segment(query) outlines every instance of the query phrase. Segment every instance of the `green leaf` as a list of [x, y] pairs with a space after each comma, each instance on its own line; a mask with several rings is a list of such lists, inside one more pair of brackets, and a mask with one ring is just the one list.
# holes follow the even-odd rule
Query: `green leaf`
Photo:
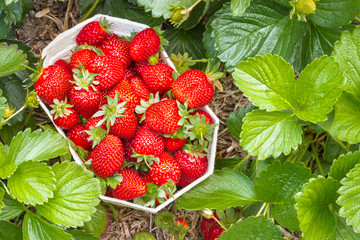
[[347, 31], [343, 32], [341, 36], [341, 40], [335, 43], [333, 55], [335, 59], [340, 65], [343, 70], [344, 70], [346, 79], [347, 81], [345, 87], [344, 85], [344, 90], [350, 93], [357, 98], [360, 99], [360, 46], [359, 42], [360, 36], [360, 27], [356, 27], [352, 33]]
[[235, 69], [235, 72], [232, 74], [235, 80], [235, 85], [239, 87], [243, 94], [249, 98], [252, 103], [261, 109], [265, 109], [269, 111], [274, 111], [292, 109], [295, 104], [295, 91], [294, 70], [292, 69], [290, 64], [280, 57], [276, 55], [267, 54], [264, 56], [257, 56], [254, 58], [250, 58], [246, 61], [241, 62]]
[[228, 168], [239, 172], [246, 173], [248, 160], [247, 158], [234, 157], [236, 158], [216, 158], [215, 163], [215, 169], [216, 169], [220, 170], [224, 168]]
[[335, 1], [331, 0], [322, 0], [316, 2], [316, 10], [315, 14], [309, 15], [309, 19], [316, 25], [323, 27], [330, 28], [337, 28], [341, 26], [345, 25], [352, 21], [355, 17], [360, 11], [360, 0], [339, 0]]
[[169, 44], [164, 46], [164, 48], [168, 54], [173, 53], [177, 54], [179, 53], [183, 54], [186, 52], [194, 59], [200, 59], [205, 57], [205, 50], [202, 41], [202, 35], [205, 28], [200, 24], [192, 29], [186, 31], [182, 29], [174, 29], [173, 27], [169, 27], [164, 31], [163, 35], [169, 42]]
[[337, 223], [336, 228], [334, 234], [328, 239], [333, 240], [360, 240], [360, 234], [355, 233], [352, 228], [351, 226], [347, 225], [345, 219], [340, 217], [337, 215], [336, 214], [337, 219]]
[[326, 179], [322, 176], [318, 176], [318, 178], [312, 178], [308, 183], [303, 186], [302, 191], [295, 195], [296, 205], [295, 205], [300, 223], [300, 228], [305, 238], [309, 240], [316, 240], [329, 238], [335, 230], [336, 226], [336, 217], [333, 211], [332, 205], [338, 197], [337, 191], [340, 186], [339, 182], [331, 178]]
[[341, 155], [346, 153], [345, 149], [340, 146], [331, 136], [328, 136], [326, 139], [325, 145], [324, 149], [323, 160], [328, 162], [331, 163]]
[[341, 180], [341, 188], [337, 191], [340, 195], [337, 202], [341, 207], [339, 214], [342, 217], [346, 218], [346, 224], [351, 225], [356, 233], [360, 233], [360, 206], [358, 200], [360, 196], [359, 186], [360, 180], [360, 164], [357, 164], [346, 176], [345, 178]]
[[272, 219], [268, 219], [263, 216], [259, 216], [257, 217], [250, 217], [244, 220], [240, 220], [235, 224], [233, 225], [219, 237], [219, 240], [223, 240], [246, 239], [251, 239], [272, 240], [283, 240], [282, 236], [282, 232], [279, 226], [274, 225], [274, 221]]
[[33, 161], [27, 161], [18, 165], [17, 169], [11, 176], [8, 180], [8, 186], [13, 196], [20, 201], [30, 205], [42, 204], [48, 201], [49, 198], [53, 197], [53, 192], [56, 188], [54, 174], [51, 170], [51, 168], [44, 163]]
[[356, 98], [347, 92], [343, 92], [341, 96], [334, 106], [335, 112], [334, 119], [329, 127], [328, 131], [340, 141], [346, 141], [351, 144], [355, 144], [360, 142], [360, 100]]
[[352, 169], [359, 163], [360, 163], [360, 152], [350, 152], [345, 155], [341, 155], [339, 158], [334, 161], [331, 167], [330, 171], [329, 176], [339, 181], [340, 181], [347, 176], [345, 175]]
[[184, 22], [177, 26], [177, 28], [186, 29], [184, 30], [189, 30], [193, 28], [199, 24], [203, 25], [199, 22], [202, 20], [210, 6], [210, 1], [212, 0], [204, 0], [206, 1], [202, 1], [195, 6], [191, 12], [187, 20], [184, 21]]
[[22, 21], [23, 15], [23, 10], [21, 1], [10, 3], [12, 4], [7, 5], [2, 1], [1, 0], [0, 4], [3, 10], [6, 14], [6, 15], [4, 20], [7, 25], [16, 24], [20, 23]]
[[61, 224], [67, 226], [75, 227], [84, 225], [84, 222], [91, 221], [91, 215], [96, 212], [95, 206], [99, 204], [99, 197], [101, 193], [100, 184], [98, 180], [92, 177], [93, 175], [90, 171], [84, 170], [83, 167], [73, 162], [64, 162], [60, 164], [56, 163], [52, 168], [57, 181], [56, 186], [57, 188], [54, 192], [54, 197], [43, 205], [37, 205], [36, 208], [37, 212], [49, 220], [57, 224]]
[[91, 214], [91, 219], [89, 222], [85, 222], [84, 227], [83, 227], [86, 233], [91, 233], [95, 235], [96, 236], [100, 236], [105, 230], [105, 229], [107, 222], [107, 212], [105, 207], [101, 204], [100, 204], [96, 206], [96, 211], [92, 216]]
[[14, 163], [11, 163], [8, 159], [3, 145], [0, 142], [0, 178], [7, 178], [11, 176], [15, 171], [17, 167]]
[[271, 164], [272, 161], [270, 159], [262, 160], [254, 159], [256, 160], [251, 161], [250, 168], [247, 174], [251, 180], [253, 180], [257, 177], [258, 177], [261, 172], [265, 170], [268, 165]]
[[[93, 16], [97, 14], [107, 14], [109, 13], [111, 9], [110, 4], [113, 1], [109, 0], [100, 0], [102, 1], [98, 1], [98, 3], [89, 16]], [[97, 0], [79, 0], [78, 5], [79, 3], [80, 9], [80, 14], [83, 16], [90, 10], [96, 1]], [[123, 0], [120, 2], [124, 2]]]
[[8, 156], [10, 162], [17, 164], [27, 161], [32, 160], [37, 161], [41, 161], [46, 160], [57, 157], [68, 152], [68, 146], [67, 142], [60, 134], [50, 131], [46, 131], [44, 132], [39, 129], [33, 132], [28, 128], [24, 132], [20, 132], [11, 142], [9, 151]]
[[2, 213], [2, 209], [5, 205], [3, 201], [4, 196], [5, 194], [5, 190], [4, 189], [0, 187], [0, 215]]
[[6, 194], [5, 193], [3, 200], [3, 201], [5, 205], [2, 209], [1, 213], [0, 214], [0, 221], [5, 220], [3, 221], [8, 221], [20, 215], [24, 210], [23, 204], [16, 200], [12, 198], [11, 197], [10, 195]]
[[339, 67], [339, 63], [335, 62], [333, 57], [324, 56], [315, 60], [301, 72], [295, 86], [296, 88], [295, 92], [296, 98], [296, 108], [295, 113], [302, 120], [314, 122], [321, 122], [327, 120], [327, 114], [331, 112], [334, 104], [340, 96], [342, 91], [342, 87], [345, 83], [345, 79], [342, 72]]
[[0, 5], [0, 26], [3, 26], [0, 29], [0, 38], [7, 38], [14, 37], [15, 33], [15, 28], [12, 26], [5, 23], [5, 21], [6, 15], [4, 11], [1, 11], [1, 3]]
[[0, 221], [0, 239], [3, 240], [18, 240], [23, 239], [21, 227], [6, 221]]
[[231, 11], [232, 11], [234, 16], [238, 16], [243, 14], [245, 11], [247, 7], [249, 7], [251, 0], [231, 0]]
[[26, 56], [27, 60], [32, 64], [37, 62], [38, 60], [38, 59], [32, 51], [31, 53], [31, 47], [23, 42], [18, 40], [12, 39], [0, 39], [0, 42], [3, 42], [8, 44], [9, 45], [17, 45], [19, 50], [22, 50]]
[[311, 173], [310, 169], [305, 167], [303, 163], [294, 164], [287, 161], [282, 164], [278, 161], [274, 161], [272, 164], [268, 165], [265, 171], [260, 172], [260, 176], [254, 179], [255, 185], [254, 189], [256, 194], [257, 199], [273, 204], [272, 213], [276, 221], [277, 221], [283, 226], [291, 230], [299, 230], [299, 224], [294, 206], [295, 202], [294, 195], [301, 190], [302, 187], [310, 178], [316, 176]]
[[9, 46], [5, 43], [0, 43], [0, 77], [3, 77], [11, 74], [17, 71], [24, 69], [23, 65], [27, 65], [28, 61], [26, 60], [26, 56], [23, 52], [23, 51], [18, 49], [17, 45], [9, 45]]
[[155, 18], [162, 17], [166, 19], [170, 18], [170, 17], [172, 13], [170, 10], [170, 5], [177, 6], [182, 6], [186, 8], [187, 8], [193, 5], [196, 1], [197, 0], [139, 0], [137, 1], [138, 5], [139, 5], [144, 7], [146, 12], [151, 11], [153, 17]]
[[241, 136], [240, 144], [243, 148], [243, 150], [248, 151], [249, 154], [253, 156], [258, 156], [259, 160], [265, 159], [271, 156], [277, 158], [282, 152], [286, 155], [290, 153], [292, 149], [296, 150], [298, 146], [302, 141], [302, 132], [301, 127], [293, 113], [284, 112], [267, 112], [263, 110], [257, 110], [257, 109], [247, 114], [243, 121], [244, 122]]
[[256, 201], [252, 182], [248, 177], [241, 173], [228, 169], [224, 169], [222, 171], [217, 170], [208, 178], [194, 187], [179, 198], [178, 199], [177, 207], [182, 209], [201, 210], [205, 208], [221, 210], [224, 210], [230, 207], [244, 206], [244, 205], [252, 203]]
[[100, 240], [100, 238], [93, 235], [85, 232], [81, 230], [67, 230], [66, 232], [72, 235], [72, 238], [75, 240]]
[[[9, 145], [14, 137], [21, 131], [23, 130], [25, 122], [25, 118], [24, 120], [19, 122], [14, 125], [11, 125], [11, 126], [7, 124], [3, 126], [0, 130], [0, 132], [1, 138], [4, 143], [4, 144]], [[27, 124], [27, 127], [32, 128], [30, 129], [35, 130], [37, 123], [34, 117], [30, 117], [30, 118]]]
[[54, 225], [52, 225], [45, 221], [35, 214], [29, 211], [25, 214], [23, 222], [23, 234], [24, 240], [44, 239], [59, 240], [72, 240], [72, 239], [71, 235], [65, 232], [60, 228]]
[[230, 133], [235, 137], [235, 138], [240, 139], [241, 128], [242, 128], [243, 123], [243, 119], [247, 113], [251, 112], [253, 110], [257, 108], [254, 105], [250, 104], [249, 103], [246, 107], [242, 107], [235, 111], [230, 113], [230, 114], [226, 120], [226, 124]]
[[210, 19], [212, 28], [212, 36], [215, 41], [215, 48], [219, 53], [218, 58], [225, 63], [226, 69], [230, 71], [242, 61], [250, 57], [267, 53], [278, 54], [287, 61], [291, 61], [295, 47], [305, 32], [305, 23], [289, 18], [289, 8], [283, 6], [273, 1], [261, 0], [254, 0], [251, 4], [241, 16], [233, 16], [231, 10], [230, 4], [224, 4], [224, 7], [220, 10]]
[[210, 22], [209, 20], [205, 26], [206, 30], [203, 32], [203, 36], [202, 40], [205, 51], [205, 54], [206, 58], [217, 58], [218, 53], [215, 49], [214, 47], [215, 43], [214, 39], [211, 37], [211, 33], [213, 30], [210, 24]]

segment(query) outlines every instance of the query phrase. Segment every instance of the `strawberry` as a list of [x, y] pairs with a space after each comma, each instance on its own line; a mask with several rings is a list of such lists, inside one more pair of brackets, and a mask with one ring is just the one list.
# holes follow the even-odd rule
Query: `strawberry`
[[86, 160], [87, 161], [91, 159], [91, 165], [94, 172], [99, 176], [103, 178], [109, 177], [120, 171], [124, 161], [124, 157], [123, 146], [120, 138], [112, 134], [108, 134], [96, 147], [95, 149], [91, 151]]
[[92, 117], [88, 119], [85, 126], [86, 132], [87, 132], [89, 136], [88, 140], [89, 140], [93, 148], [101, 142], [107, 133], [107, 131], [106, 124], [104, 123], [99, 126], [97, 126], [99, 122], [104, 118], [100, 116], [98, 117]]
[[219, 224], [213, 224], [215, 225], [211, 226], [207, 234], [207, 239], [210, 240], [214, 240], [219, 238], [221, 234], [225, 231]]
[[57, 99], [54, 99], [54, 105], [50, 105], [53, 109], [49, 112], [52, 114], [55, 125], [62, 129], [70, 129], [74, 127], [78, 122], [80, 117], [80, 114], [72, 107], [74, 106], [64, 101], [59, 102]]
[[158, 157], [163, 153], [164, 149], [164, 141], [162, 136], [158, 133], [151, 130], [145, 125], [138, 131], [135, 137], [134, 142], [134, 149], [137, 154], [148, 155], [153, 155], [154, 157]]
[[98, 74], [95, 78], [95, 80], [99, 82], [98, 87], [101, 91], [108, 89], [112, 87], [121, 81], [124, 77], [124, 67], [122, 63], [117, 57], [109, 56], [95, 56], [92, 61], [88, 64], [86, 68], [89, 72]]
[[124, 113], [123, 112], [123, 117], [120, 117], [116, 118], [115, 123], [111, 126], [110, 127], [110, 133], [114, 134], [121, 138], [130, 139], [135, 137], [135, 135], [137, 127], [137, 119], [133, 110], [131, 109], [126, 109]]
[[81, 66], [81, 70], [76, 68], [73, 70], [74, 74], [75, 81], [73, 83], [77, 85], [73, 88], [72, 88], [69, 94], [70, 100], [74, 106], [75, 109], [85, 118], [90, 118], [94, 113], [98, 111], [101, 100], [101, 95], [99, 89], [93, 84], [98, 84], [94, 79], [95, 74], [91, 74], [82, 67]]
[[183, 229], [184, 229], [189, 227], [189, 223], [183, 218], [176, 218], [175, 221], [176, 226], [180, 227], [181, 225]]
[[136, 76], [135, 72], [131, 69], [133, 68], [128, 67], [126, 69], [125, 67], [124, 79], [128, 80], [129, 82], [131, 78]]
[[41, 69], [39, 76], [37, 80], [34, 85], [35, 90], [42, 101], [48, 104], [53, 104], [54, 99], [58, 99], [60, 101], [64, 101], [67, 97], [71, 89], [72, 84], [71, 82], [73, 79], [71, 74], [67, 70], [62, 67], [55, 65], [51, 65], [46, 68]]
[[183, 146], [184, 146], [187, 140], [187, 139], [174, 138], [170, 137], [164, 137], [164, 141], [165, 149], [170, 152], [173, 152], [179, 149]]
[[87, 66], [97, 55], [93, 50], [86, 48], [85, 48], [75, 52], [71, 55], [69, 64], [71, 69], [77, 68], [80, 69], [78, 66], [78, 65], [82, 65], [85, 69]]
[[153, 66], [153, 65], [142, 67], [140, 72], [143, 79], [146, 84], [151, 92], [154, 93], [158, 92], [162, 94], [170, 90], [174, 81], [172, 75], [174, 71], [171, 67], [165, 64], [157, 64]]
[[147, 28], [138, 33], [133, 37], [129, 51], [130, 53], [131, 58], [136, 61], [142, 61], [147, 59], [151, 56], [156, 54], [159, 50], [161, 42], [160, 38], [157, 34], [155, 30], [151, 28]]
[[85, 125], [81, 122], [79, 123], [78, 123], [72, 128], [68, 130], [67, 135], [67, 136], [75, 145], [80, 147], [87, 151], [91, 151], [92, 147], [92, 146], [89, 140], [88, 141], [89, 136], [85, 131]]
[[200, 117], [203, 116], [205, 117], [206, 123], [207, 121], [210, 125], [213, 124], [213, 120], [209, 113], [203, 110], [199, 109], [197, 110], [193, 111], [195, 112], [190, 113], [190, 115], [199, 115]]
[[82, 45], [86, 43], [90, 45], [96, 45], [101, 43], [105, 38], [107, 34], [107, 30], [110, 26], [107, 22], [105, 18], [101, 19], [99, 20], [101, 21], [93, 21], [85, 25], [76, 36], [76, 42], [78, 45]]
[[132, 139], [125, 139], [124, 142], [124, 150], [125, 160], [129, 162], [137, 162], [137, 158], [131, 156], [133, 155], [134, 141], [135, 138]]
[[179, 109], [175, 100], [165, 100], [153, 104], [149, 106], [146, 110], [145, 115], [147, 126], [154, 131], [156, 131], [165, 134], [172, 134], [176, 132], [180, 127], [178, 124], [181, 118], [179, 114]]
[[168, 152], [164, 151], [159, 157], [159, 162], [154, 161], [150, 169], [150, 175], [153, 181], [156, 185], [161, 186], [165, 184], [170, 180], [172, 180], [172, 182], [175, 186], [177, 184], [180, 178], [180, 167], [178, 163]]
[[[146, 66], [151, 66], [152, 64], [147, 60], [143, 60], [145, 61], [133, 61], [133, 62], [130, 66], [133, 71], [136, 75], [141, 76], [141, 69]], [[162, 62], [160, 60], [156, 63], [161, 64]]]
[[117, 92], [119, 95], [119, 102], [122, 102], [127, 101], [126, 108], [132, 109], [134, 110], [136, 106], [140, 104], [140, 99], [130, 84], [126, 79], [122, 79], [111, 91], [110, 90], [109, 97], [114, 98]]
[[99, 45], [96, 47], [103, 51], [104, 55], [109, 55], [113, 56], [118, 57], [125, 67], [129, 66], [132, 60], [129, 54], [129, 50], [131, 42], [126, 40], [120, 39], [119, 38], [116, 34], [110, 34], [112, 35], [108, 35], [106, 39]]
[[138, 174], [133, 171], [128, 169], [125, 169], [118, 172], [122, 175], [122, 180], [120, 184], [114, 189], [112, 189], [113, 194], [115, 198], [123, 200], [131, 200], [135, 198], [143, 196], [146, 192], [147, 190], [147, 186], [145, 182]]
[[56, 65], [62, 67], [68, 71], [70, 74], [71, 72], [71, 68], [68, 62], [67, 62], [63, 59], [59, 59], [52, 65]]
[[[203, 240], [207, 240], [209, 239], [208, 236], [209, 231], [212, 226], [220, 226], [216, 220], [212, 218], [203, 218], [203, 219], [200, 226], [200, 232], [201, 232], [203, 236]], [[214, 213], [214, 217], [218, 220], [220, 220], [215, 211]]]
[[179, 76], [175, 81], [172, 87], [172, 90], [175, 97], [179, 102], [184, 103], [188, 99], [188, 108], [197, 108], [206, 106], [211, 100], [213, 96], [214, 92], [214, 88], [212, 84], [205, 74], [201, 71], [197, 70], [188, 70]]
[[181, 175], [180, 182], [179, 180], [178, 186], [184, 187], [186, 186], [200, 177], [206, 172], [208, 165], [208, 159], [204, 153], [198, 153], [196, 154], [192, 153], [188, 153], [184, 150], [183, 149], [179, 149], [174, 153], [174, 157], [179, 164], [180, 165]]
[[134, 76], [135, 77], [131, 77], [129, 81], [130, 84], [133, 88], [135, 92], [138, 96], [140, 99], [144, 99], [145, 100], [149, 99], [150, 92], [147, 86], [141, 78]]

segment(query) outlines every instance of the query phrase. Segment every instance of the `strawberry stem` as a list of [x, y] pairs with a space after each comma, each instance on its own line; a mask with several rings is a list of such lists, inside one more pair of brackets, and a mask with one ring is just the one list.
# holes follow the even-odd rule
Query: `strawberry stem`
[[96, 0], [92, 6], [80, 21], [81, 22], [82, 22], [88, 18], [90, 14], [91, 14], [98, 4], [99, 2], [99, 0]]
[[33, 68], [30, 67], [26, 65], [21, 65], [24, 67], [29, 70], [33, 71], [34, 73], [38, 73], [38, 71]]

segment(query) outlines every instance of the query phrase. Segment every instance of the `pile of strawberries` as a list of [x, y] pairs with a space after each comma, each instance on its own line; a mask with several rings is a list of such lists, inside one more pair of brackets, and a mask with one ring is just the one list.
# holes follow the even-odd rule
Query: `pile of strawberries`
[[76, 42], [79, 46], [73, 52], [70, 59], [60, 59], [53, 64], [39, 71], [35, 85], [35, 90], [42, 101], [51, 106], [54, 123], [60, 128], [67, 130], [67, 137], [77, 146], [89, 152], [85, 160], [96, 175], [109, 181], [107, 195], [124, 200], [131, 200], [148, 194], [153, 196], [152, 203], [161, 203], [173, 193], [174, 186], [184, 187], [203, 175], [208, 168], [207, 149], [215, 125], [209, 114], [202, 110], [195, 110], [208, 104], [213, 97], [214, 87], [204, 72], [197, 70], [188, 70], [179, 76], [170, 66], [163, 64], [159, 56], [161, 38], [154, 29], [148, 28], [134, 35], [131, 41], [108, 31], [109, 25], [103, 18], [101, 21], [93, 21], [84, 26], [76, 37]]

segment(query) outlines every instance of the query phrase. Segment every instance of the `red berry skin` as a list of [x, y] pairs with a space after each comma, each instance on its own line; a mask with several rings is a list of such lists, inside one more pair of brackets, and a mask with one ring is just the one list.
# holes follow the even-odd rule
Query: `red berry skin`
[[106, 31], [101, 25], [99, 21], [94, 21], [87, 24], [81, 29], [76, 38], [76, 42], [78, 45], [82, 45], [86, 43], [90, 45], [95, 45], [99, 44], [105, 39], [106, 35]]
[[165, 149], [170, 152], [173, 152], [179, 149], [184, 146], [187, 140], [185, 139], [173, 138], [169, 137], [165, 137], [164, 139]]
[[83, 89], [79, 90], [72, 88], [69, 95], [70, 96], [70, 100], [72, 103], [74, 107], [80, 114], [82, 116], [85, 118], [90, 118], [93, 114], [99, 110], [99, 106], [101, 102], [101, 94], [99, 90], [95, 87], [93, 86], [94, 87], [89, 87], [88, 90]]
[[72, 71], [71, 73], [71, 68], [69, 64], [69, 62], [68, 64], [65, 60], [61, 59], [59, 59], [52, 65], [56, 65], [62, 67], [67, 70], [71, 75]]
[[141, 68], [141, 74], [142, 78], [148, 87], [150, 91], [150, 92], [154, 93], [158, 92], [162, 94], [170, 90], [171, 90], [172, 85], [174, 82], [172, 75], [174, 71], [171, 67], [165, 64], [159, 64], [152, 66], [154, 65], [146, 66]]
[[135, 72], [131, 69], [133, 68], [128, 67], [126, 68], [125, 69], [124, 79], [128, 80], [129, 82], [131, 78], [136, 76]]
[[113, 194], [115, 198], [123, 200], [131, 200], [135, 198], [143, 196], [146, 192], [147, 190], [147, 186], [145, 182], [138, 174], [133, 171], [129, 169], [124, 169], [118, 172], [121, 174], [123, 179], [121, 183], [114, 189], [112, 189]]
[[129, 82], [140, 99], [147, 100], [149, 99], [150, 91], [146, 84], [145, 83], [141, 78], [135, 76], [130, 78]]
[[137, 158], [131, 156], [135, 153], [133, 152], [134, 144], [134, 140], [135, 138], [132, 139], [125, 139], [124, 142], [124, 150], [125, 160], [129, 162], [137, 162]]
[[164, 151], [160, 156], [159, 158], [159, 162], [154, 162], [151, 166], [150, 171], [150, 175], [153, 181], [156, 185], [161, 186], [165, 184], [171, 179], [175, 186], [178, 182], [180, 178], [180, 167], [178, 163], [169, 153]]
[[137, 128], [137, 119], [133, 110], [131, 109], [126, 109], [124, 113], [123, 112], [124, 117], [120, 117], [116, 119], [114, 125], [110, 126], [110, 133], [111, 133], [119, 137], [127, 139], [131, 139], [135, 137], [136, 132]]
[[77, 66], [79, 65], [82, 65], [85, 69], [89, 63], [98, 55], [93, 51], [89, 49], [83, 49], [75, 52], [71, 55], [69, 64], [71, 69], [78, 68], [76, 69], [81, 69]]
[[198, 70], [188, 70], [179, 76], [174, 83], [172, 87], [172, 90], [175, 97], [179, 102], [184, 103], [188, 99], [188, 108], [197, 108], [206, 106], [212, 100], [214, 93], [214, 88], [213, 86], [204, 73]]
[[[86, 130], [90, 130], [91, 126], [92, 127], [96, 128], [97, 123], [103, 119], [103, 116], [98, 116], [100, 117], [92, 117], [87, 120], [89, 121], [87, 121], [85, 126]], [[106, 130], [106, 125], [104, 122], [100, 127], [105, 130]]]
[[218, 225], [220, 224], [214, 224], [209, 230], [207, 235], [207, 239], [210, 240], [214, 240], [219, 238], [220, 236], [224, 231], [225, 230]]
[[181, 172], [181, 176], [180, 180], [178, 184], [179, 186], [184, 187], [186, 186], [200, 177], [206, 172], [208, 165], [208, 160], [207, 156], [203, 157], [198, 156], [198, 158], [195, 157], [194, 154], [188, 153], [183, 150], [184, 149], [178, 149], [174, 154], [174, 158], [176, 159], [180, 166]]
[[181, 127], [178, 123], [181, 118], [179, 114], [179, 109], [175, 100], [166, 100], [155, 103], [148, 107], [145, 113], [146, 122], [148, 127], [153, 130], [165, 134], [173, 134]]
[[151, 28], [146, 28], [148, 29], [143, 30], [135, 35], [131, 43], [129, 51], [130, 53], [131, 58], [136, 61], [142, 61], [147, 59], [151, 56], [156, 54], [159, 50], [161, 42], [160, 38], [157, 34], [155, 30]]
[[34, 85], [35, 90], [42, 101], [50, 105], [53, 104], [53, 99], [58, 99], [59, 101], [63, 101], [67, 98], [72, 86], [71, 82], [73, 79], [71, 74], [67, 70], [62, 67], [55, 65], [51, 65], [41, 70], [40, 75]]
[[86, 160], [92, 159], [91, 164], [93, 171], [99, 176], [103, 178], [109, 177], [120, 171], [124, 161], [124, 155], [123, 146], [120, 138], [112, 134], [108, 134], [95, 148], [91, 151]]
[[124, 73], [125, 69], [122, 63], [117, 57], [109, 56], [95, 56], [91, 62], [89, 63], [85, 69], [92, 73], [94, 73], [98, 74], [94, 79], [100, 83], [96, 86], [102, 91], [108, 89], [114, 86], [121, 81], [124, 77]]
[[200, 117], [203, 116], [205, 117], [207, 123], [208, 121], [209, 125], [213, 124], [213, 120], [209, 113], [203, 110], [199, 109], [197, 110], [193, 111], [195, 112], [190, 113], [190, 115], [197, 115], [197, 113]]
[[68, 112], [69, 110], [69, 114], [62, 117], [60, 117], [60, 116], [55, 119], [55, 115], [56, 113], [53, 114], [53, 120], [56, 126], [57, 126], [62, 129], [67, 130], [73, 128], [78, 122], [80, 118], [80, 114], [73, 108], [67, 108]]
[[163, 153], [164, 149], [164, 141], [162, 136], [158, 133], [151, 130], [145, 125], [138, 131], [135, 137], [134, 142], [134, 149], [136, 153], [144, 155], [152, 155], [156, 157], [158, 157]]
[[135, 110], [136, 105], [140, 105], [140, 99], [130, 84], [126, 79], [123, 79], [110, 91], [108, 96], [112, 98], [115, 98], [116, 93], [118, 92], [119, 96], [119, 102], [122, 102], [127, 101], [127, 103], [125, 106], [125, 108]]
[[183, 230], [184, 229], [188, 227], [189, 227], [189, 223], [183, 218], [176, 218], [175, 221], [176, 225], [179, 226], [183, 226]]
[[115, 34], [108, 36], [100, 45], [96, 46], [103, 51], [104, 55], [110, 55], [116, 57], [118, 57], [121, 62], [122, 62], [124, 67], [128, 67], [132, 60], [129, 53], [129, 50], [131, 42], [126, 40], [119, 39], [119, 37]]
[[92, 149], [92, 145], [90, 141], [88, 140], [89, 136], [85, 131], [85, 125], [81, 122], [79, 122], [72, 128], [68, 130], [67, 135], [67, 136], [75, 145], [80, 147], [87, 151], [91, 151]]

